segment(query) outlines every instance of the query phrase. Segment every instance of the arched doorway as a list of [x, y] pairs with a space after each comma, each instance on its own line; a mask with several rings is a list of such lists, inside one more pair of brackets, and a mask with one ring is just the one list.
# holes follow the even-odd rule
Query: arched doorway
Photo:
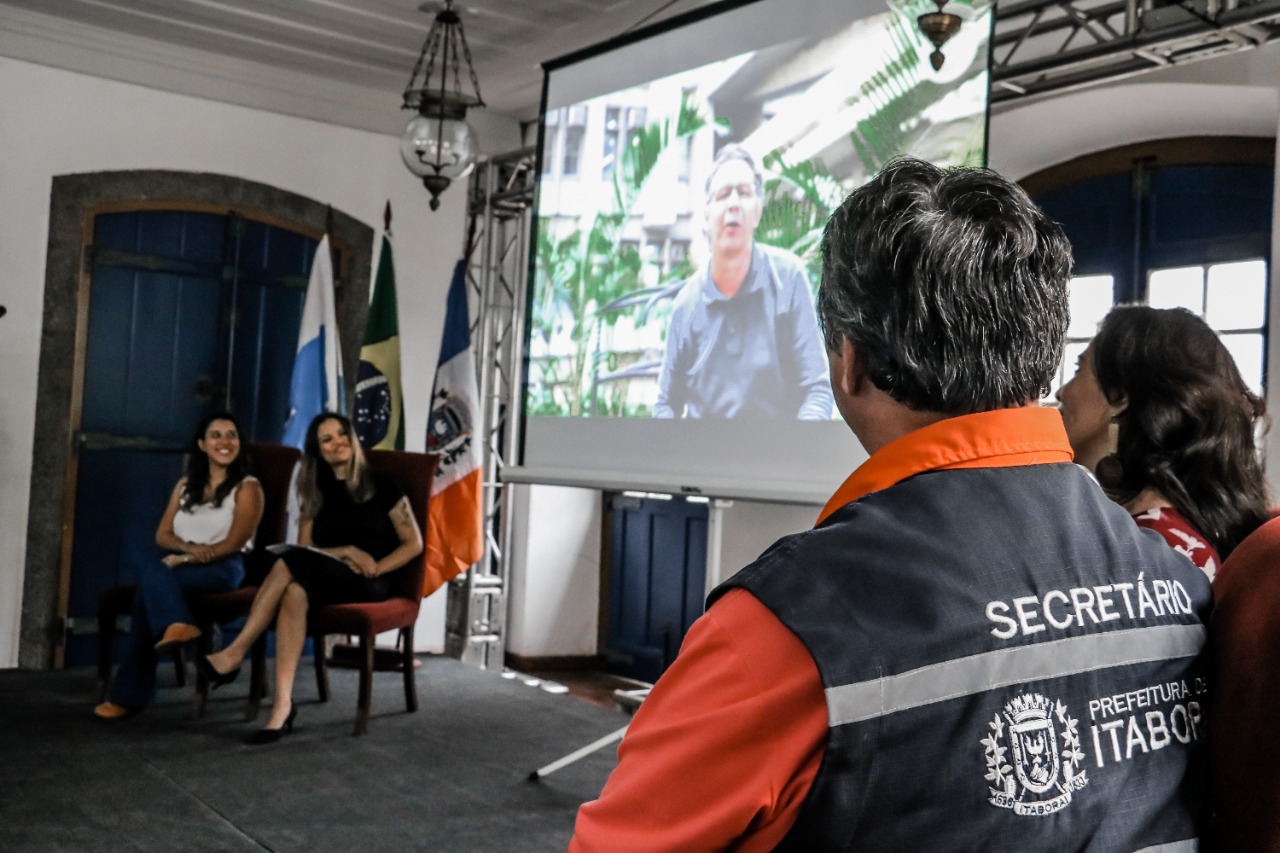
[[[89, 352], [91, 314], [93, 290], [94, 271], [117, 277], [116, 291], [134, 296], [150, 287], [170, 307], [136, 325], [139, 335], [173, 336], [177, 303], [172, 300], [185, 276], [202, 312], [220, 315], [200, 318], [187, 328], [210, 328], [214, 369], [185, 376], [176, 384], [188, 398], [185, 408], [214, 407], [234, 400], [228, 390], [234, 369], [227, 338], [245, 318], [228, 312], [226, 279], [258, 275], [260, 285], [274, 262], [291, 254], [293, 266], [327, 229], [342, 264], [337, 271], [337, 307], [345, 369], [353, 376], [366, 312], [373, 232], [370, 228], [313, 200], [253, 182], [216, 175], [169, 172], [126, 172], [63, 176], [54, 178], [28, 529], [19, 660], [23, 667], [44, 668], [62, 659], [67, 639], [71, 569], [75, 547], [93, 548], [93, 542], [75, 545], [75, 519], [83, 442], [87, 381], [108, 383], [90, 391], [95, 396], [110, 396], [111, 370], [96, 379], [87, 368], [91, 359], [119, 359], [121, 352]], [[266, 327], [254, 334], [290, 354], [296, 342], [296, 320], [291, 343], [287, 331]], [[129, 250], [128, 231], [147, 236], [134, 250], [165, 239], [160, 232], [170, 231], [170, 243], [154, 252]], [[275, 436], [253, 434], [267, 430], [270, 414], [250, 414], [252, 437], [273, 440]], [[278, 246], [294, 241], [293, 251], [264, 252], [263, 238], [275, 233]], [[253, 256], [241, 267], [226, 268], [227, 253], [246, 250]], [[154, 457], [157, 479], [169, 479], [174, 462]], [[204, 242], [203, 248], [173, 250], [189, 241]], [[260, 359], [248, 375], [258, 376], [265, 362], [278, 361]], [[244, 388], [246, 400], [257, 397], [258, 391]]]

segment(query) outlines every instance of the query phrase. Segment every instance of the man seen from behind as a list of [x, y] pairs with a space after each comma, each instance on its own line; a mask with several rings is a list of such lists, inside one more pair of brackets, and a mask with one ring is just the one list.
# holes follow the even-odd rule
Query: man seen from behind
[[837, 408], [870, 456], [837, 490], [810, 531], [784, 538], [713, 593], [674, 662], [636, 714], [604, 791], [580, 810], [571, 851], [1056, 851], [1189, 853], [1196, 849], [1207, 699], [1203, 647], [1211, 596], [1208, 580], [1188, 561], [1142, 530], [1074, 463], [1058, 411], [1040, 406], [1063, 353], [1071, 259], [1065, 235], [1014, 185], [986, 170], [948, 169], [907, 159], [894, 162], [842, 203], [825, 228], [818, 305]]

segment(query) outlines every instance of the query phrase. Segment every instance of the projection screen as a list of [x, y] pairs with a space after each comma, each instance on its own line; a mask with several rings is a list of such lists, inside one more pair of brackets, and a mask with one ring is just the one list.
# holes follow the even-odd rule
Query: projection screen
[[895, 155], [908, 154], [945, 165], [985, 164], [991, 7], [952, 1], [947, 8], [965, 19], [938, 70], [929, 61], [934, 48], [918, 31], [915, 16], [937, 8], [924, 0], [762, 0], [715, 6], [546, 64], [525, 354], [523, 448], [519, 464], [503, 471], [504, 480], [819, 504], [866, 455], [834, 409], [812, 303], [820, 275], [821, 227], [840, 201]]

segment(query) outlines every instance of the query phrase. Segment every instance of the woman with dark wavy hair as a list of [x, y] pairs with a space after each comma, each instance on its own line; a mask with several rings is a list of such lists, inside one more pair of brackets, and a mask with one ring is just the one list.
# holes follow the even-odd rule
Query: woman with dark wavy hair
[[155, 674], [158, 655], [197, 638], [200, 634], [187, 607], [186, 595], [234, 590], [244, 577], [243, 553], [252, 548], [252, 537], [263, 514], [263, 494], [259, 482], [250, 474], [248, 454], [242, 447], [239, 426], [231, 413], [219, 412], [203, 418], [196, 429], [185, 464], [185, 475], [174, 489], [155, 535], [156, 545], [170, 553], [140, 567], [130, 630], [121, 644], [121, 663], [107, 700], [93, 710], [100, 719], [114, 720], [129, 716], [152, 703], [155, 693]]
[[1268, 517], [1267, 487], [1255, 444], [1255, 426], [1266, 419], [1265, 403], [1248, 389], [1227, 349], [1206, 322], [1184, 309], [1160, 309], [1135, 305], [1113, 308], [1080, 360], [1078, 372], [1058, 393], [1066, 431], [1080, 463], [1092, 469], [1108, 495], [1128, 509], [1140, 526], [1153, 529], [1213, 578], [1223, 558]]

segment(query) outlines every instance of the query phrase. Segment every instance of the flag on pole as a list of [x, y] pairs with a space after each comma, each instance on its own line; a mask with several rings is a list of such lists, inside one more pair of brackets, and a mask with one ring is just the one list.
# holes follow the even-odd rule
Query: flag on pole
[[361, 351], [353, 421], [360, 442], [367, 449], [404, 449], [404, 420], [402, 402], [401, 365], [394, 269], [391, 244], [385, 232]]
[[440, 456], [429, 503], [426, 537], [427, 563], [424, 595], [428, 595], [483, 557], [481, 438], [478, 433], [480, 409], [474, 355], [472, 351], [465, 277], [465, 261], [459, 261], [455, 267], [448, 295], [444, 329], [427, 430], [427, 450]]
[[323, 411], [343, 411], [345, 407], [339, 337], [336, 321], [333, 273], [328, 234], [320, 240], [312, 266], [303, 312], [289, 394], [290, 412], [284, 428], [282, 443], [302, 449], [307, 428], [313, 417]]

